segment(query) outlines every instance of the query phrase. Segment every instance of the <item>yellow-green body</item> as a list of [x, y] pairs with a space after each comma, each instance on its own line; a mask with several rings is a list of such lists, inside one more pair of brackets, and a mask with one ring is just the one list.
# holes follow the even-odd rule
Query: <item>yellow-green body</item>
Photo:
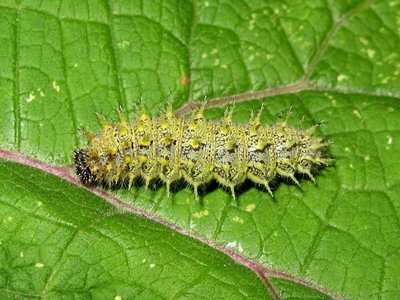
[[249, 124], [233, 123], [229, 110], [222, 121], [211, 121], [204, 118], [201, 110], [191, 118], [176, 118], [170, 110], [159, 118], [150, 118], [145, 113], [140, 114], [135, 123], [128, 123], [122, 113], [120, 124], [110, 125], [101, 117], [104, 128], [102, 134], [94, 135], [88, 133], [90, 145], [76, 152], [77, 173], [84, 183], [127, 183], [129, 188], [138, 177], [144, 178], [147, 187], [152, 179], [159, 178], [166, 183], [168, 192], [171, 183], [183, 177], [195, 190], [197, 198], [197, 187], [214, 179], [224, 186], [230, 188], [234, 197], [234, 188], [248, 178], [254, 182], [264, 185], [272, 196], [269, 184], [277, 175], [289, 177], [296, 183], [295, 173], [307, 174], [313, 181], [312, 171], [320, 164], [325, 164], [330, 160], [323, 157], [322, 148], [328, 143], [323, 143], [321, 138], [313, 136], [314, 127], [304, 131], [292, 128], [283, 123], [271, 127], [260, 124], [259, 115]]

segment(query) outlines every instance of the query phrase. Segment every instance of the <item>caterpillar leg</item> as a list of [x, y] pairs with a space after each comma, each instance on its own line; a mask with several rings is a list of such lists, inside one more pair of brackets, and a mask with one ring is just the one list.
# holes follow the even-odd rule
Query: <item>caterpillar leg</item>
[[128, 189], [130, 190], [134, 180], [136, 176], [134, 174], [130, 174], [129, 176]]
[[236, 201], [236, 197], [234, 187], [236, 187], [232, 184], [230, 185], [229, 186], [231, 193], [232, 197], [234, 200], [235, 201]]
[[193, 185], [195, 196], [195, 198], [198, 202], [199, 198], [198, 191], [198, 187], [199, 185], [194, 183]]
[[271, 196], [271, 197], [275, 197], [274, 196], [271, 190], [268, 182], [264, 183], [264, 186], [268, 192]]
[[149, 185], [149, 184], [152, 178], [146, 176], [145, 179], [145, 189], [147, 192]]
[[166, 184], [166, 188], [167, 196], [169, 199], [170, 195], [170, 188], [171, 182], [167, 181]]
[[300, 185], [298, 181], [295, 177], [294, 174], [294, 172], [285, 171], [285, 170], [278, 168], [277, 169], [277, 173], [282, 176], [290, 178], [297, 186], [301, 186]]
[[300, 171], [300, 173], [305, 174], [309, 177], [314, 184], [317, 184], [317, 182], [316, 182], [314, 177], [311, 173], [311, 171], [307, 169], [304, 169]]

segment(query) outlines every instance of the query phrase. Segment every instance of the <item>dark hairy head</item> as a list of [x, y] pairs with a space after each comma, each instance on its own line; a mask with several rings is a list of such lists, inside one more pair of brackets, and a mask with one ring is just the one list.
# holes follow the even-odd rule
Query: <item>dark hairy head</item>
[[74, 160], [76, 168], [76, 172], [80, 179], [82, 183], [87, 184], [93, 184], [97, 182], [97, 178], [96, 177], [91, 171], [86, 162], [87, 156], [84, 149], [79, 149], [74, 152]]

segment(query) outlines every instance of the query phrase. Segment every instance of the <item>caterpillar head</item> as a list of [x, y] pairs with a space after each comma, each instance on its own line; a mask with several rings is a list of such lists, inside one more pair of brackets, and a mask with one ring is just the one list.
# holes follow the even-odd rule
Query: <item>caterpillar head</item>
[[85, 153], [86, 153], [84, 149], [79, 149], [74, 152], [74, 160], [76, 168], [76, 172], [80, 179], [82, 183], [87, 184], [93, 184], [97, 183], [97, 179], [95, 174], [93, 174], [88, 166], [86, 161], [87, 157]]

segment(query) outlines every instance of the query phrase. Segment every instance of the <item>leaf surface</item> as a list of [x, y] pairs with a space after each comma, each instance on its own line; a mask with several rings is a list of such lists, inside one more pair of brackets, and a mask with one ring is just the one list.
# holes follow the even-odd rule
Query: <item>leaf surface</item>
[[[0, 6], [0, 156], [0, 292], [3, 298], [177, 298], [262, 298], [303, 299], [308, 298], [391, 299], [399, 294], [400, 193], [400, 112], [399, 1], [191, 1], [47, 1], [22, 1], [2, 0]], [[131, 190], [101, 191], [94, 188], [87, 192], [71, 175], [72, 152], [87, 143], [78, 131], [83, 127], [97, 133], [101, 130], [94, 113], [99, 113], [116, 122], [119, 106], [128, 111], [132, 120], [141, 96], [153, 117], [161, 113], [168, 97], [173, 97], [177, 115], [183, 116], [194, 111], [199, 101], [208, 98], [207, 118], [217, 120], [222, 117], [227, 104], [236, 101], [234, 121], [248, 123], [250, 114], [266, 104], [261, 123], [274, 124], [284, 118], [292, 127], [307, 128], [323, 121], [316, 134], [334, 141], [327, 152], [336, 162], [316, 175], [317, 186], [305, 177], [299, 187], [281, 180], [274, 187], [274, 199], [262, 188], [247, 183], [239, 189], [238, 202], [215, 183], [203, 189], [201, 202], [196, 202], [190, 187], [180, 186], [169, 199], [163, 186], [145, 191], [140, 183]]]

